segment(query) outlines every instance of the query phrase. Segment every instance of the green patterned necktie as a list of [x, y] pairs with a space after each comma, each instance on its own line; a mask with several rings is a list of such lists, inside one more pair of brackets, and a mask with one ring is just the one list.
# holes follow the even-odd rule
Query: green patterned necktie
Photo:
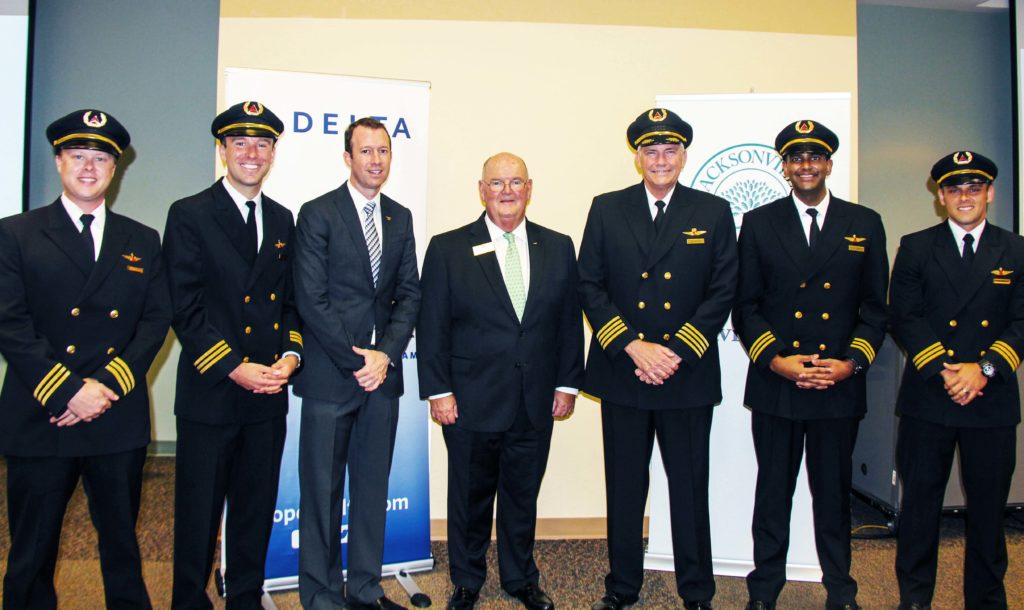
[[503, 234], [508, 244], [505, 259], [504, 277], [507, 289], [518, 319], [521, 321], [526, 303], [526, 289], [523, 278], [519, 254], [513, 233], [507, 232]]

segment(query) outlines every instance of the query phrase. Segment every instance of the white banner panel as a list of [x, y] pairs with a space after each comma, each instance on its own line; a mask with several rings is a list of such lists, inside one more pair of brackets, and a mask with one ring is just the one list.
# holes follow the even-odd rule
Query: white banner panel
[[[369, 115], [383, 122], [392, 138], [393, 158], [389, 179], [382, 191], [411, 210], [420, 263], [426, 246], [425, 230], [429, 104], [429, 83], [307, 73], [230, 68], [225, 69], [224, 107], [246, 100], [259, 100], [285, 123], [285, 132], [278, 144], [274, 166], [264, 186], [267, 194], [297, 214], [303, 203], [339, 186], [349, 175], [343, 159], [345, 128], [354, 120]], [[400, 415], [389, 488], [384, 573], [433, 567], [429, 541], [429, 428], [424, 403], [419, 400], [414, 338], [403, 355], [405, 393], [400, 402]], [[266, 590], [290, 587], [297, 583], [299, 503], [298, 446], [301, 400], [292, 394], [277, 503], [266, 568]], [[347, 537], [347, 509], [340, 524], [343, 548]]]
[[[850, 156], [848, 147], [851, 132], [850, 97], [848, 93], [804, 94], [658, 95], [655, 105], [673, 110], [694, 127], [694, 135], [680, 183], [723, 197], [730, 202], [738, 230], [744, 213], [790, 192], [781, 172], [781, 160], [774, 150], [774, 138], [786, 124], [801, 119], [813, 119], [830, 127], [841, 140], [827, 185], [835, 195], [848, 200], [850, 189]], [[753, 567], [751, 525], [757, 466], [752, 442], [749, 411], [742, 406], [748, 359], [729, 320], [719, 335], [724, 402], [715, 409], [711, 435], [710, 458], [710, 497], [712, 548], [715, 574], [744, 577]], [[790, 580], [818, 581], [822, 577], [814, 544], [810, 495], [802, 467], [793, 501], [787, 575]], [[660, 455], [656, 450], [652, 465], [650, 500], [650, 539], [644, 566], [649, 569], [674, 570], [667, 485]]]

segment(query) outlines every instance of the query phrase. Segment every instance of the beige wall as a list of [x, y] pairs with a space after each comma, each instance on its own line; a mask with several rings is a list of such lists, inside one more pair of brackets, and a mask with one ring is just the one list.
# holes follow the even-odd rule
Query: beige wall
[[[625, 138], [625, 126], [660, 94], [739, 92], [856, 91], [856, 39], [853, 31], [855, 0], [824, 0], [809, 3], [822, 10], [807, 10], [797, 25], [804, 31], [823, 31], [829, 35], [788, 33], [780, 26], [775, 3], [747, 2], [713, 3], [730, 7], [728, 14], [742, 31], [721, 29], [723, 10], [707, 9], [690, 14], [673, 9], [669, 24], [699, 23], [706, 29], [608, 24], [640, 8], [643, 15], [670, 7], [712, 4], [692, 2], [593, 3], [599, 7], [572, 16], [575, 23], [455, 20], [473, 13], [470, 2], [455, 3], [464, 10], [436, 13], [452, 20], [427, 20], [422, 12], [408, 13], [412, 19], [383, 19], [381, 6], [451, 7], [451, 2], [301, 2], [288, 19], [275, 9], [282, 3], [223, 1], [222, 6], [219, 75], [225, 67], [248, 67], [430, 81], [431, 105], [427, 231], [429, 236], [470, 222], [482, 211], [475, 188], [483, 159], [497, 151], [510, 150], [525, 158], [535, 183], [529, 219], [570, 235], [578, 246], [592, 196], [639, 181]], [[597, 404], [582, 398], [573, 417], [556, 425], [548, 471], [540, 499], [540, 518], [601, 517], [605, 514], [600, 422]], [[434, 427], [431, 445], [431, 516], [437, 519], [445, 516], [446, 456], [441, 436]], [[517, 5], [516, 13], [532, 14], [558, 2], [528, 2]], [[759, 16], [772, 32], [750, 31]], [[701, 125], [695, 125], [694, 149], [701, 147]], [[564, 13], [547, 13], [552, 21], [569, 20]], [[344, 14], [361, 18], [324, 18], [328, 5], [332, 16]], [[856, 160], [856, 142], [844, 146]]]

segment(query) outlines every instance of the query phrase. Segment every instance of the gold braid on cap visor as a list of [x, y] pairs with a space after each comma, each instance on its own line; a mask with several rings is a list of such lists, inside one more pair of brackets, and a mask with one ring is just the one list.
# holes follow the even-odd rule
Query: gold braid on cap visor
[[951, 176], [965, 174], [977, 174], [984, 177], [991, 182], [994, 181], [994, 177], [986, 172], [976, 169], [962, 169], [960, 170], [955, 170], [947, 173], [942, 176], [936, 181], [936, 186], [941, 185], [942, 182]]
[[243, 128], [269, 131], [271, 133], [276, 137], [280, 137], [280, 133], [265, 124], [257, 123], [234, 123], [226, 126], [218, 130], [216, 134], [220, 135], [229, 130]]
[[813, 138], [799, 138], [791, 140], [784, 145], [779, 152], [780, 155], [785, 153], [788, 148], [795, 144], [806, 143], [812, 143], [819, 144], [825, 148], [831, 155], [834, 151], [827, 143], [822, 140]]
[[56, 147], [70, 140], [77, 139], [97, 140], [109, 144], [117, 151], [118, 155], [121, 155], [123, 151], [112, 139], [96, 134], [78, 133], [70, 134], [53, 141], [52, 145]]

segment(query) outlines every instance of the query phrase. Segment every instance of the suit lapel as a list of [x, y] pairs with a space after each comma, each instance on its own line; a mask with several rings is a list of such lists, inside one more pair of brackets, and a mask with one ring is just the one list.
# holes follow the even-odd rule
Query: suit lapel
[[934, 255], [939, 267], [945, 274], [956, 295], [958, 302], [965, 290], [963, 262], [952, 232], [947, 223], [944, 222], [936, 228], [937, 234], [934, 243]]
[[847, 205], [852, 205], [833, 197], [829, 205], [829, 209], [821, 227], [820, 233], [814, 249], [810, 254], [808, 274], [812, 275], [825, 265], [838, 248], [844, 243], [851, 220]]
[[226, 236], [227, 240], [239, 255], [241, 259], [248, 264], [247, 254], [244, 249], [247, 242], [246, 233], [246, 224], [233, 200], [224, 187], [223, 178], [212, 186], [214, 204], [213, 215], [214, 219]]
[[255, 281], [275, 258], [279, 248], [275, 246], [281, 238], [278, 230], [283, 224], [277, 210], [272, 206], [268, 204], [266, 195], [264, 195], [262, 206], [262, 232], [263, 238], [256, 259], [249, 272], [249, 286]]
[[[683, 188], [677, 183], [664, 218], [661, 229], [654, 238], [654, 243], [645, 260], [645, 268], [651, 267], [667, 254], [678, 241], [681, 233], [684, 229], [695, 228], [699, 230], [704, 230], [700, 227], [690, 227], [690, 221], [694, 213], [694, 207], [684, 202]], [[649, 214], [650, 208], [645, 206]]]
[[805, 234], [794, 203], [791, 196], [779, 200], [769, 205], [773, 206], [770, 222], [783, 250], [801, 272], [801, 276], [806, 276], [806, 268], [809, 262], [810, 254]]
[[[394, 207], [395, 203], [381, 193], [380, 207], [381, 211], [381, 242], [382, 254], [381, 267], [379, 271], [378, 288], [388, 282], [392, 271], [394, 267], [385, 264], [388, 259], [387, 255], [394, 246], [395, 235], [392, 223], [392, 218], [395, 212]], [[367, 260], [369, 260], [369, 256], [367, 251]]]
[[[518, 320], [504, 281], [497, 258], [497, 254], [495, 250], [479, 255], [473, 255], [472, 248], [482, 244], [489, 244], [493, 243], [487, 228], [482, 214], [476, 222], [470, 226], [470, 254], [475, 258], [498, 300], [507, 314], [514, 320]], [[531, 272], [531, 285], [534, 276]]]
[[[103, 236], [99, 255], [92, 272], [83, 288], [81, 297], [83, 300], [99, 288], [110, 273], [118, 263], [129, 264], [126, 260], [122, 259], [122, 254], [130, 254], [126, 248], [131, 235], [125, 230], [121, 217], [108, 210], [104, 228]], [[146, 264], [145, 260], [138, 262]]]
[[[364, 274], [372, 286], [373, 280], [370, 265], [369, 254], [362, 228], [362, 220], [357, 213], [346, 181], [336, 191], [335, 203], [344, 225], [348, 230], [355, 250], [360, 259]], [[382, 240], [382, 254], [384, 245]]]
[[[966, 276], [962, 276], [961, 283], [963, 288], [958, 295], [956, 307], [956, 311], [960, 311], [992, 276], [991, 271], [997, 268], [997, 263], [1003, 252], [1003, 245], [996, 232], [991, 230], [987, 224], [976, 248], [976, 252], [970, 270], [965, 271]], [[959, 262], [962, 268], [962, 258]]]
[[644, 185], [642, 183], [631, 190], [631, 195], [623, 206], [623, 212], [627, 223], [636, 240], [641, 252], [647, 254], [655, 237], [654, 229]]
[[87, 278], [93, 268], [86, 257], [83, 238], [64, 209], [59, 197], [49, 208], [48, 213], [49, 219], [48, 226], [43, 233], [69, 258], [74, 266]]
[[533, 309], [532, 304], [540, 299], [535, 298], [543, 285], [543, 279], [551, 275], [547, 273], [546, 266], [548, 257], [538, 229], [533, 223], [525, 220], [529, 255], [530, 279], [527, 295], [527, 299], [523, 315], [523, 320], [527, 319]]

